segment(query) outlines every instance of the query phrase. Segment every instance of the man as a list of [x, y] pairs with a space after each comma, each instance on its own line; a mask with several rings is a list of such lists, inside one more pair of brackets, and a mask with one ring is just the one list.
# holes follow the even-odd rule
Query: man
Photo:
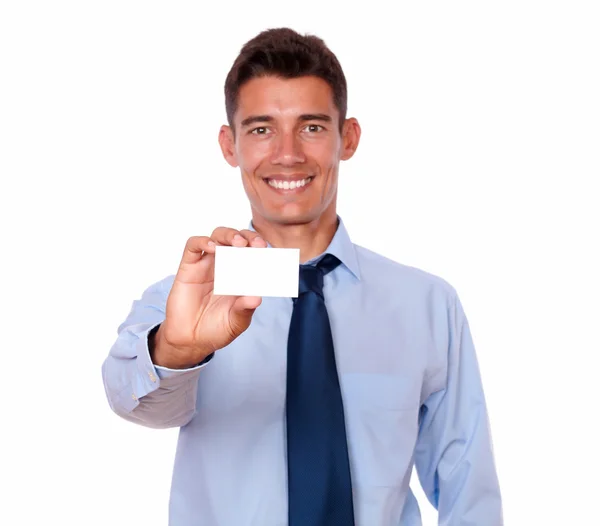
[[[102, 368], [109, 405], [120, 417], [152, 428], [180, 427], [170, 500], [171, 526], [318, 526], [420, 526], [420, 510], [408, 484], [414, 464], [427, 497], [438, 510], [440, 525], [501, 526], [501, 498], [495, 469], [485, 401], [469, 326], [455, 289], [441, 278], [389, 260], [352, 243], [336, 208], [339, 162], [352, 158], [362, 133], [357, 119], [346, 117], [346, 80], [337, 59], [322, 40], [286, 29], [264, 31], [243, 47], [226, 79], [225, 92], [228, 126], [221, 127], [219, 141], [226, 162], [240, 170], [253, 215], [249, 230], [219, 227], [210, 235], [189, 238], [176, 274], [148, 287], [118, 330], [118, 337]], [[216, 296], [212, 294], [215, 245], [300, 248], [300, 291], [298, 299]]]

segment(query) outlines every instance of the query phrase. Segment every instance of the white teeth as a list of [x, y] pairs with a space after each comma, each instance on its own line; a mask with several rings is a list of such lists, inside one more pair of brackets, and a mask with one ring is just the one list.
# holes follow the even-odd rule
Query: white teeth
[[269, 180], [268, 183], [271, 186], [275, 188], [288, 190], [289, 189], [294, 189], [305, 186], [313, 178], [310, 177], [300, 181], [285, 181]]

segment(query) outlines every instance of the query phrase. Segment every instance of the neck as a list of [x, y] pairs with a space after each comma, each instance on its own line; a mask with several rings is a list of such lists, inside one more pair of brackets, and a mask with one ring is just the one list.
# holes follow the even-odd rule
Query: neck
[[275, 223], [266, 219], [253, 211], [252, 223], [255, 230], [275, 248], [300, 248], [300, 263], [303, 263], [321, 254], [326, 250], [334, 236], [338, 226], [336, 210], [325, 213], [316, 219], [305, 223]]

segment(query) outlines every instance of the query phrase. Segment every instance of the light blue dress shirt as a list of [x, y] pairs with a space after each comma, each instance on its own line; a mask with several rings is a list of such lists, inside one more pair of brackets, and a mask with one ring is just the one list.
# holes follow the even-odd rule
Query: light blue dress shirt
[[[352, 243], [341, 220], [328, 250], [343, 263], [324, 277], [324, 293], [330, 318], [344, 405], [357, 526], [422, 526], [418, 504], [408, 485], [414, 464], [429, 501], [438, 509], [440, 526], [501, 526], [503, 522], [500, 490], [494, 462], [488, 417], [474, 346], [465, 313], [454, 288], [440, 277], [398, 263]], [[254, 314], [250, 328], [205, 364], [195, 368], [177, 371], [156, 366], [150, 361], [147, 338], [150, 331], [164, 320], [166, 303], [174, 275], [148, 287], [118, 329], [118, 336], [101, 370], [110, 407], [124, 419], [152, 428], [180, 427], [169, 504], [170, 526], [285, 526], [287, 522], [286, 442], [285, 431], [286, 355], [292, 299], [266, 297]]]

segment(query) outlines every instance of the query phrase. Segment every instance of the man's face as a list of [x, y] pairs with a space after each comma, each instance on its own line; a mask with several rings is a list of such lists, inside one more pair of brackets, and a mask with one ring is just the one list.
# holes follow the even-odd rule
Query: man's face
[[244, 187], [253, 211], [271, 223], [284, 224], [303, 224], [317, 219], [327, 210], [335, 210], [339, 162], [352, 156], [358, 144], [360, 129], [355, 119], [345, 121], [343, 133], [339, 132], [339, 113], [334, 103], [331, 87], [319, 77], [303, 77], [292, 79], [283, 79], [270, 76], [250, 80], [241, 87], [238, 98], [238, 108], [234, 118], [235, 138], [231, 129], [225, 125], [221, 130], [220, 141], [224, 156], [231, 166], [240, 166]]

